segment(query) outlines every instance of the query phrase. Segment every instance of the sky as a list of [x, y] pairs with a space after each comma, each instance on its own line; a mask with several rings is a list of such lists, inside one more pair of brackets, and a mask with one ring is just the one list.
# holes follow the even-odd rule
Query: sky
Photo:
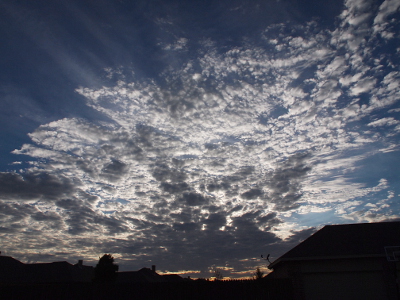
[[95, 265], [101, 255], [111, 253], [123, 272], [156, 265], [159, 272], [209, 278], [216, 268], [227, 278], [250, 277], [258, 266], [266, 273], [268, 263], [261, 254], [273, 261], [324, 225], [399, 220], [400, 216], [400, 2], [396, 0], [373, 1], [369, 0], [267, 0], [261, 1], [83, 0], [0, 0], [0, 237], [2, 253], [27, 263], [61, 261], [75, 263], [82, 258], [87, 265]]

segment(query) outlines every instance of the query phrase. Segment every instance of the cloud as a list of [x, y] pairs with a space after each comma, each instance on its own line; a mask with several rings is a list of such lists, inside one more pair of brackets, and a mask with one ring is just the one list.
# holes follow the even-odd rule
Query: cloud
[[176, 194], [181, 193], [185, 191], [190, 189], [190, 187], [187, 183], [183, 182], [182, 183], [172, 184], [166, 182], [162, 182], [160, 186], [164, 191], [169, 193], [172, 194]]
[[156, 163], [154, 168], [152, 172], [153, 177], [157, 180], [162, 182], [166, 181], [177, 182], [181, 182], [185, 180], [186, 178], [186, 174], [179, 170], [172, 167], [172, 168], [167, 165], [167, 164], [161, 162], [157, 162], [159, 163]]
[[241, 195], [242, 198], [249, 200], [258, 198], [258, 197], [263, 195], [263, 191], [260, 189], [251, 189], [242, 194]]
[[202, 195], [198, 193], [190, 192], [185, 192], [182, 196], [178, 201], [190, 206], [198, 206], [206, 204], [209, 202], [207, 198], [206, 198]]
[[381, 4], [379, 8], [379, 12], [375, 18], [374, 20], [374, 24], [382, 23], [389, 15], [393, 14], [400, 8], [400, 4], [397, 2], [393, 0], [386, 0]]
[[374, 86], [376, 82], [376, 81], [374, 78], [370, 77], [366, 78], [365, 78], [353, 85], [350, 90], [351, 94], [356, 95], [370, 91]]
[[282, 167], [274, 171], [269, 179], [267, 176], [266, 184], [270, 190], [269, 197], [275, 205], [275, 209], [279, 211], [284, 211], [299, 207], [300, 204], [296, 202], [302, 197], [300, 184], [301, 180], [312, 168], [303, 163], [311, 155], [307, 154], [298, 154], [291, 157], [284, 163]]
[[385, 126], [390, 126], [395, 125], [399, 123], [400, 123], [400, 121], [397, 120], [393, 118], [389, 117], [387, 118], [383, 118], [372, 122], [367, 125], [370, 126], [374, 127]]
[[170, 44], [163, 46], [163, 49], [166, 50], [175, 50], [173, 51], [181, 50], [185, 50], [187, 49], [186, 45], [188, 41], [188, 39], [184, 38], [179, 38], [174, 44]]
[[42, 200], [46, 201], [55, 200], [59, 198], [68, 196], [75, 192], [76, 188], [80, 185], [78, 180], [73, 180], [62, 176], [58, 176], [54, 174], [49, 174], [45, 172], [28, 172], [23, 175], [15, 173], [2, 172], [0, 175], [0, 197], [4, 200]]
[[116, 181], [127, 172], [127, 166], [126, 164], [115, 159], [112, 159], [111, 163], [108, 164], [103, 167], [101, 174], [101, 176], [105, 178], [110, 181]]
[[374, 19], [374, 31], [380, 33], [382, 37], [389, 39], [394, 37], [394, 33], [389, 31], [385, 31], [390, 28], [390, 22], [387, 21], [388, 17], [393, 14], [397, 12], [399, 9], [400, 5], [397, 1], [393, 0], [386, 0], [380, 5], [378, 13]]

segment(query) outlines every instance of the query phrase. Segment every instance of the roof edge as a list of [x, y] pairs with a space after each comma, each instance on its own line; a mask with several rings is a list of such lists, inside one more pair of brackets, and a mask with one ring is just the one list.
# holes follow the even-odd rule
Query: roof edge
[[351, 255], [331, 256], [324, 256], [308, 257], [304, 257], [284, 258], [279, 258], [268, 266], [269, 270], [275, 268], [273, 267], [283, 262], [294, 261], [299, 261], [320, 260], [333, 260], [340, 259], [369, 258], [375, 258], [386, 257], [386, 255], [384, 254], [366, 254], [362, 255]]

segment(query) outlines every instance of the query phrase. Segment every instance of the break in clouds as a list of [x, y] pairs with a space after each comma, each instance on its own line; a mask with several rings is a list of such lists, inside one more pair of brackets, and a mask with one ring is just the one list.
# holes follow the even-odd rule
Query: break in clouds
[[[175, 44], [159, 44], [167, 57], [176, 55], [187, 59], [178, 67], [164, 69], [157, 80], [139, 78], [130, 68], [106, 69], [104, 75], [110, 81], [102, 87], [78, 86], [75, 91], [86, 98], [87, 105], [107, 117], [97, 122], [68, 118], [42, 125], [30, 134], [31, 142], [13, 152], [33, 157], [30, 168], [0, 174], [1, 235], [9, 253], [32, 261], [41, 253], [40, 260], [61, 257], [95, 259], [102, 253], [113, 253], [122, 267], [129, 269], [156, 264], [164, 271], [186, 270], [193, 275], [216, 266], [233, 276], [250, 275], [260, 264], [259, 255], [269, 253], [276, 257], [311, 233], [318, 222], [303, 221], [302, 216], [328, 214], [334, 222], [359, 222], [380, 221], [399, 217], [388, 205], [395, 195], [386, 178], [379, 178], [370, 185], [350, 179], [364, 160], [375, 154], [398, 151], [400, 77], [398, 61], [399, 49], [385, 46], [400, 37], [393, 27], [399, 24], [391, 17], [399, 8], [397, 1], [386, 1], [372, 9], [368, 1], [347, 1], [334, 30], [321, 29], [315, 21], [302, 25], [276, 24], [266, 28], [256, 41], [247, 40], [242, 46], [221, 50], [212, 39], [199, 41], [197, 55], [193, 57], [192, 41], [178, 37]], [[369, 202], [378, 192], [386, 195], [377, 202]]]

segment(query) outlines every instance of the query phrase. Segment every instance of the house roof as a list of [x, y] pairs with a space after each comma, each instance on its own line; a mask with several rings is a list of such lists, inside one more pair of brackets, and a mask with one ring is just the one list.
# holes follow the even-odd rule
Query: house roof
[[0, 254], [0, 266], [1, 268], [12, 267], [19, 266], [23, 265], [23, 263], [9, 256], [1, 256]]
[[168, 282], [181, 282], [186, 280], [180, 276], [176, 274], [166, 274], [161, 276]]
[[23, 275], [22, 274], [22, 269], [24, 265], [23, 263], [11, 257], [7, 256], [0, 256], [0, 281], [1, 283], [16, 280], [20, 280]]
[[41, 282], [56, 282], [73, 281], [73, 278], [70, 269], [72, 265], [65, 261], [60, 262], [44, 263], [26, 264], [24, 267], [24, 273], [30, 276], [27, 276], [27, 281], [36, 282], [40, 281]]
[[93, 267], [87, 266], [80, 264], [72, 265], [65, 261], [46, 263], [25, 264], [11, 257], [5, 256], [0, 256], [0, 282], [48, 283], [53, 282], [79, 282], [90, 281], [93, 276]]
[[298, 245], [270, 264], [269, 268], [273, 268], [282, 261], [324, 258], [362, 257], [370, 256], [385, 255], [385, 246], [400, 246], [400, 222], [382, 222], [380, 223], [367, 223], [336, 225], [327, 225], [315, 233]]
[[117, 282], [121, 283], [132, 282], [143, 282], [141, 283], [148, 282], [180, 282], [185, 280], [180, 276], [175, 274], [161, 275], [147, 268], [143, 268], [137, 271], [127, 271], [117, 272], [118, 276], [117, 277]]
[[164, 281], [161, 275], [158, 274], [150, 269], [146, 268], [143, 268], [137, 271], [129, 271], [117, 272], [117, 282], [162, 282]]

